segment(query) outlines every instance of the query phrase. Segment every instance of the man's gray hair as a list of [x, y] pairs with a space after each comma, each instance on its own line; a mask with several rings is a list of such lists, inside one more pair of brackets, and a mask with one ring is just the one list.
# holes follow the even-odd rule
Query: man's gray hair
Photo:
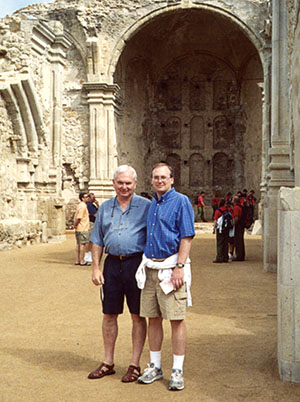
[[128, 165], [119, 165], [115, 170], [113, 174], [113, 179], [115, 180], [119, 173], [122, 173], [127, 171], [128, 170], [132, 173], [134, 181], [137, 181], [137, 174], [134, 168]]

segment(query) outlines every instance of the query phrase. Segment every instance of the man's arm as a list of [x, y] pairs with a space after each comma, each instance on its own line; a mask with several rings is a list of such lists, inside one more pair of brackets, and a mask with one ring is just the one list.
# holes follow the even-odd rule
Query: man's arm
[[[193, 238], [191, 235], [190, 237], [186, 237], [181, 239], [179, 246], [178, 257], [177, 263], [181, 263], [185, 264], [186, 261], [189, 255], [191, 247], [191, 243]], [[171, 280], [175, 289], [177, 289], [181, 287], [184, 283], [184, 268], [179, 268], [176, 266], [173, 270]]]
[[104, 248], [94, 243], [92, 245], [92, 281], [96, 286], [105, 284], [104, 283], [104, 278], [102, 273], [100, 269], [100, 264], [102, 257]]
[[74, 224], [74, 228], [75, 230], [80, 222], [81, 218], [76, 218], [78, 219], [75, 219]]

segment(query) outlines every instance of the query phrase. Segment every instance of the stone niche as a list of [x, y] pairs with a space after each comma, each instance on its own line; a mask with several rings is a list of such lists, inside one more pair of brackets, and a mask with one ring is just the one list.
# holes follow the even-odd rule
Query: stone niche
[[[168, 161], [175, 169], [175, 187], [193, 199], [195, 194], [201, 189], [205, 191], [208, 198], [212, 197], [217, 188], [221, 195], [247, 187], [253, 188], [258, 195], [261, 176], [261, 129], [262, 125], [261, 108], [261, 93], [257, 83], [263, 81], [262, 67], [254, 47], [237, 26], [230, 21], [204, 10], [190, 10], [189, 13], [179, 11], [155, 18], [128, 41], [117, 66], [114, 79], [121, 89], [124, 111], [118, 126], [117, 138], [121, 162], [130, 162], [136, 167], [141, 181], [137, 190], [151, 192], [149, 173], [153, 164], [159, 161]], [[199, 35], [199, 30], [204, 33], [212, 33]]]

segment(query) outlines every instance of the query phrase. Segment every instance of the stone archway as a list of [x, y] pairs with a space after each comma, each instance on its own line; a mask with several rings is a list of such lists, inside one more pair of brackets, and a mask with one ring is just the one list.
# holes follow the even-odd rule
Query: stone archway
[[131, 163], [137, 168], [140, 179], [141, 191], [149, 191], [150, 185], [148, 174], [152, 164], [160, 160], [166, 160], [169, 154], [176, 154], [179, 158], [180, 176], [177, 189], [192, 197], [195, 191], [190, 184], [190, 159], [197, 150], [201, 150], [205, 170], [201, 178], [201, 188], [205, 190], [209, 198], [214, 193], [213, 168], [213, 158], [216, 152], [225, 152], [231, 164], [233, 181], [227, 185], [234, 191], [244, 187], [251, 187], [259, 194], [262, 168], [261, 164], [262, 142], [262, 109], [261, 90], [257, 84], [263, 82], [263, 72], [258, 52], [255, 47], [238, 25], [222, 15], [210, 10], [193, 8], [188, 10], [178, 10], [156, 16], [131, 36], [123, 50], [115, 69], [114, 82], [119, 86], [123, 100], [123, 111], [122, 122], [117, 133], [118, 154], [121, 163]]

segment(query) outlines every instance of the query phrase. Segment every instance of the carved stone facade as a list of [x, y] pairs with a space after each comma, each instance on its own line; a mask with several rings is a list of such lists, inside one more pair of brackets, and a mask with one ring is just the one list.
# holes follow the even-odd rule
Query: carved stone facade
[[0, 21], [1, 40], [0, 49], [0, 99], [1, 159], [6, 161], [6, 168], [1, 177], [3, 196], [0, 202], [3, 218], [37, 219], [46, 225], [49, 236], [63, 235], [64, 227], [50, 228], [50, 222], [60, 221], [60, 212], [67, 213], [67, 227], [71, 226], [71, 216], [80, 190], [93, 191], [102, 201], [112, 195], [111, 174], [117, 164], [130, 163], [137, 169], [139, 179], [138, 192], [151, 191], [149, 170], [156, 161], [165, 160], [174, 166], [176, 188], [192, 198], [202, 188], [210, 198], [217, 188], [223, 194], [246, 187], [254, 189], [258, 197], [264, 174], [262, 163], [263, 126], [270, 123], [262, 120], [262, 88], [269, 79], [270, 38], [263, 30], [268, 11], [265, 2], [240, 0], [233, 10], [231, 2], [189, 1], [185, 0], [170, 2], [127, 1], [123, 3], [115, 0], [107, 4], [91, 0], [57, 0], [48, 4], [44, 3], [30, 6]]

